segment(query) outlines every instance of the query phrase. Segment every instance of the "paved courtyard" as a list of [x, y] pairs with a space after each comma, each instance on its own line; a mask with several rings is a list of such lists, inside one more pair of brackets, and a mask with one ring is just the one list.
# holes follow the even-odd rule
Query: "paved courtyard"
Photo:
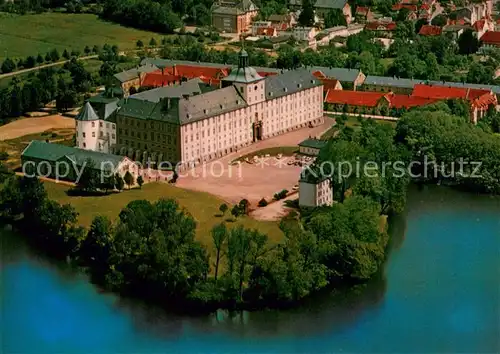
[[294, 146], [310, 136], [319, 136], [334, 124], [334, 119], [325, 118], [325, 124], [312, 128], [305, 128], [255, 143], [236, 152], [225, 156], [219, 159], [197, 167], [189, 171], [181, 173], [176, 185], [183, 188], [207, 192], [218, 196], [230, 203], [236, 203], [243, 199], [247, 199], [254, 208], [260, 199], [265, 198], [269, 201], [275, 193], [285, 189], [290, 191], [297, 184], [302, 167], [286, 164], [288, 158], [285, 157], [279, 160], [272, 156], [264, 159], [257, 163], [251, 164], [244, 162], [238, 165], [230, 165], [231, 161], [241, 156], [267, 148], [283, 146]]

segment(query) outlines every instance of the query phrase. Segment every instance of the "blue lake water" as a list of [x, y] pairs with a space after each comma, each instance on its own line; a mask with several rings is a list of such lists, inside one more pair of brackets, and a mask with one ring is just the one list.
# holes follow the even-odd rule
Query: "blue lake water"
[[384, 271], [368, 284], [351, 290], [315, 296], [302, 307], [287, 311], [265, 311], [230, 315], [224, 312], [198, 318], [174, 316], [152, 307], [99, 292], [86, 278], [28, 251], [19, 236], [2, 230], [1, 294], [0, 321], [1, 326], [0, 351], [6, 353], [217, 353], [225, 352], [280, 353], [326, 352], [369, 353], [442, 353], [448, 352], [479, 353], [500, 352], [500, 200], [489, 197], [480, 197], [435, 187], [410, 191], [407, 212], [393, 221], [391, 249]]

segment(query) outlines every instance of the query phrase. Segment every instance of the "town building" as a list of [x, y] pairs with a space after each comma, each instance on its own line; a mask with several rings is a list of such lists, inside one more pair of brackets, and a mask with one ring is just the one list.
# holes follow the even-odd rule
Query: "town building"
[[125, 95], [128, 95], [131, 89], [134, 91], [138, 89], [142, 86], [142, 83], [147, 73], [150, 73], [158, 70], [158, 68], [152, 64], [147, 64], [118, 73], [114, 75], [114, 83], [122, 89]]
[[418, 34], [422, 36], [440, 36], [442, 33], [442, 28], [438, 26], [430, 25], [423, 25], [420, 29]]
[[309, 137], [311, 138], [306, 139], [300, 143], [298, 144], [299, 148], [299, 153], [303, 155], [313, 156], [316, 157], [319, 155], [320, 151], [327, 143], [327, 141], [314, 138]]
[[70, 147], [54, 143], [48, 143], [43, 141], [33, 140], [29, 144], [24, 150], [21, 155], [22, 164], [24, 167], [24, 172], [28, 174], [50, 178], [75, 182], [85, 167], [91, 165], [99, 173], [99, 177], [111, 176], [118, 174], [123, 177], [127, 171], [131, 173], [135, 181], [140, 172], [137, 164], [127, 157]]
[[392, 34], [396, 29], [397, 25], [396, 22], [395, 22], [394, 22], [372, 21], [374, 22], [368, 22], [365, 27], [365, 30], [370, 31], [372, 31], [378, 34], [381, 34], [388, 37], [392, 36]]
[[306, 169], [299, 181], [299, 206], [304, 207], [308, 207], [331, 206], [333, 203], [333, 188], [330, 179], [326, 177], [314, 176], [313, 172], [309, 172]]
[[287, 14], [282, 14], [284, 15], [275, 14], [271, 15], [268, 20], [271, 22], [272, 26], [276, 28], [279, 31], [285, 31], [292, 28], [297, 24], [297, 20], [295, 15], [294, 13], [291, 13]]
[[160, 161], [200, 163], [222, 156], [254, 142], [274, 136], [302, 127], [319, 124], [323, 121], [323, 87], [321, 82], [306, 69], [292, 70], [266, 77], [260, 76], [255, 69], [248, 66], [248, 54], [242, 49], [239, 58], [239, 65], [226, 77], [221, 80], [221, 88], [198, 94], [186, 94], [181, 97], [166, 97], [158, 98], [153, 102], [132, 96], [126, 99], [116, 113], [116, 119], [118, 138], [116, 150], [122, 154], [132, 154], [135, 159]]
[[317, 32], [315, 27], [306, 27], [298, 26], [293, 28], [293, 36], [296, 40], [306, 42], [309, 47], [315, 48], [316, 46], [316, 41], [315, 37]]
[[[350, 6], [347, 0], [316, 0], [314, 6], [316, 14], [323, 18], [332, 10], [340, 10], [344, 16], [347, 24], [350, 24], [352, 21], [352, 11]], [[302, 6], [302, 0], [290, 0], [289, 5], [290, 9], [295, 10], [301, 10]]]
[[483, 35], [483, 34], [489, 31], [495, 31], [495, 27], [494, 22], [487, 18], [483, 18], [483, 19], [476, 21], [473, 25], [474, 32], [476, 33], [476, 36], [479, 40]]
[[358, 23], [364, 23], [373, 21], [375, 18], [374, 13], [372, 12], [370, 7], [358, 6], [357, 5], [355, 14], [355, 18]]
[[258, 13], [258, 8], [251, 0], [231, 1], [226, 1], [222, 0], [222, 1], [215, 2], [211, 9], [212, 22], [212, 26], [218, 30], [227, 33], [236, 33], [240, 34], [249, 30], [253, 19]]
[[314, 76], [323, 81], [329, 79], [334, 79], [339, 81], [344, 89], [350, 89], [355, 90], [361, 85], [362, 85], [365, 79], [365, 75], [358, 69], [342, 68], [327, 67], [313, 66], [308, 68]]
[[362, 24], [352, 24], [348, 26], [338, 26], [330, 28], [327, 28], [318, 33], [315, 38], [317, 45], [329, 45], [331, 40], [337, 37], [348, 37], [352, 35], [357, 34], [363, 31], [364, 27]]
[[500, 31], [489, 31], [485, 33], [480, 37], [480, 41], [482, 48], [496, 48], [500, 47]]

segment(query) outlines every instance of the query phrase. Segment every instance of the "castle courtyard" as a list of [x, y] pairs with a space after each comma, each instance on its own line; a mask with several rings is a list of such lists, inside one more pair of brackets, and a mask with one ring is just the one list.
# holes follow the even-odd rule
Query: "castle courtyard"
[[291, 191], [298, 182], [301, 167], [287, 164], [290, 157], [283, 157], [279, 160], [274, 156], [266, 157], [252, 164], [245, 162], [237, 164], [231, 164], [235, 159], [248, 154], [272, 147], [287, 146], [297, 146], [300, 142], [309, 137], [319, 137], [335, 123], [333, 119], [325, 117], [325, 122], [313, 128], [304, 128], [278, 136], [257, 142], [234, 153], [225, 156], [219, 159], [197, 167], [189, 171], [182, 172], [176, 184], [180, 188], [206, 192], [217, 196], [230, 203], [236, 203], [243, 199], [249, 200], [252, 209], [256, 207], [259, 200], [265, 198], [268, 202], [272, 200], [274, 194], [284, 189]]

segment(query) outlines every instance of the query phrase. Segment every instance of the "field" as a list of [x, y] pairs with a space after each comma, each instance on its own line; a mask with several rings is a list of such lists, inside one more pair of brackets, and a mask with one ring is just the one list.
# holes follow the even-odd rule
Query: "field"
[[[354, 129], [360, 129], [361, 125], [360, 121], [359, 121], [358, 117], [352, 116], [348, 116], [345, 125]], [[337, 125], [333, 126], [321, 136], [321, 139], [326, 140], [327, 140], [335, 135], [339, 129], [338, 129]], [[374, 121], [379, 124], [383, 124], [390, 125], [394, 127], [396, 126], [396, 122], [392, 121], [379, 120], [377, 119]], [[335, 117], [335, 115], [331, 115], [331, 117]]]
[[91, 49], [94, 45], [115, 44], [121, 49], [135, 49], [136, 41], [141, 39], [146, 45], [153, 36], [160, 43], [161, 34], [129, 28], [100, 20], [96, 15], [88, 14], [47, 13], [21, 16], [12, 14], [0, 13], [0, 61], [6, 57], [25, 57], [31, 55], [43, 54], [55, 48], [61, 53], [65, 49], [76, 49], [82, 51], [87, 44]]
[[[79, 213], [79, 220], [83, 226], [89, 226], [93, 218], [98, 215], [104, 215], [114, 220], [122, 209], [131, 201], [139, 199], [145, 199], [151, 201], [155, 201], [162, 197], [174, 199], [194, 217], [197, 223], [197, 239], [209, 248], [212, 244], [210, 232], [212, 227], [230, 217], [228, 211], [224, 218], [220, 216], [219, 207], [224, 201], [208, 193], [187, 190], [163, 183], [150, 183], [145, 185], [140, 189], [126, 190], [122, 192], [98, 197], [80, 197], [68, 196], [66, 193], [68, 186], [51, 182], [43, 182], [50, 198], [62, 203], [69, 203], [74, 206]], [[268, 235], [270, 242], [275, 243], [282, 241], [283, 235], [276, 222], [266, 221], [258, 221], [249, 217], [239, 217], [235, 222], [227, 222], [229, 227], [240, 224], [248, 228], [254, 228]]]

